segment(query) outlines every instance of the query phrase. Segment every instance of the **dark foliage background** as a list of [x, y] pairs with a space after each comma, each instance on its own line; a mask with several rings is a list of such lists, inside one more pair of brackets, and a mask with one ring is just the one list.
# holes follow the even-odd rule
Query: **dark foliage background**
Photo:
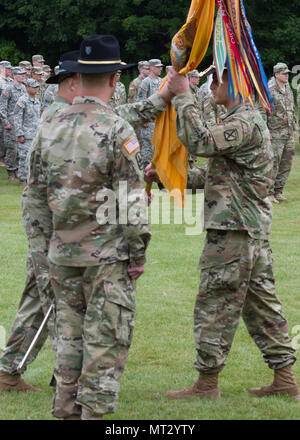
[[[60, 53], [78, 48], [82, 39], [90, 34], [111, 33], [118, 37], [121, 47], [122, 59], [127, 62], [136, 62], [142, 59], [161, 58], [165, 64], [169, 64], [169, 50], [171, 38], [185, 21], [190, 4], [190, 0], [119, 0], [115, 2], [110, 0], [0, 0], [0, 59], [7, 59], [15, 64], [24, 59], [31, 60], [31, 54], [42, 53], [47, 63], [53, 67], [57, 64]], [[283, 2], [279, 0], [244, 0], [248, 18], [253, 30], [254, 37], [268, 75], [272, 74], [272, 66], [279, 61], [285, 62], [291, 67], [300, 63], [300, 27], [299, 0], [291, 0]], [[211, 64], [212, 58], [211, 44], [200, 71]]]

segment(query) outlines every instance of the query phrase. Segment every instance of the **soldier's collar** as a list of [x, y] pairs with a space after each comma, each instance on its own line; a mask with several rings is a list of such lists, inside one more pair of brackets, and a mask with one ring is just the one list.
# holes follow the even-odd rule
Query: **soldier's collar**
[[243, 103], [239, 103], [234, 106], [229, 110], [228, 109], [224, 116], [223, 114], [220, 118], [223, 119], [224, 119], [234, 113], [241, 107], [243, 106]]
[[74, 99], [72, 104], [89, 104], [93, 103], [103, 105], [107, 107], [109, 106], [105, 103], [105, 102], [98, 98], [93, 96], [76, 96]]

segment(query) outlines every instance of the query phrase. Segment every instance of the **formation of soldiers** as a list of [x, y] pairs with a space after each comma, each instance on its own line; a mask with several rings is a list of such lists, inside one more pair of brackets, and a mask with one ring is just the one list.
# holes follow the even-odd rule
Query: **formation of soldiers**
[[[53, 416], [66, 419], [101, 419], [105, 414], [115, 411], [121, 379], [132, 338], [135, 309], [135, 281], [143, 273], [147, 247], [152, 233], [145, 217], [139, 215], [137, 224], [99, 223], [97, 215], [99, 189], [116, 191], [120, 182], [127, 182], [128, 211], [142, 212], [143, 171], [147, 177], [153, 154], [152, 136], [155, 119], [171, 99], [178, 117], [177, 135], [190, 153], [188, 187], [205, 189], [205, 227], [207, 235], [200, 262], [201, 280], [195, 306], [195, 335], [197, 358], [195, 365], [200, 374], [196, 383], [187, 389], [166, 392], [168, 399], [196, 397], [219, 398], [218, 374], [224, 367], [241, 315], [270, 368], [274, 369], [274, 382], [270, 386], [250, 389], [251, 393], [260, 397], [285, 394], [300, 400], [300, 395], [291, 367], [296, 360], [289, 336], [287, 322], [275, 293], [274, 278], [269, 239], [272, 220], [271, 204], [284, 200], [282, 192], [289, 173], [294, 152], [295, 129], [294, 104], [288, 83], [289, 70], [283, 62], [274, 66], [274, 77], [269, 82], [276, 109], [272, 115], [229, 96], [227, 71], [219, 85], [213, 66], [203, 72], [193, 71], [186, 78], [179, 75], [169, 66], [168, 82], [161, 88], [162, 63], [158, 58], [139, 62], [139, 76], [129, 84], [128, 107], [125, 88], [119, 78], [124, 67], [120, 61], [119, 44], [113, 36], [87, 36], [78, 51], [67, 53], [56, 74], [58, 86], [41, 91], [41, 83], [32, 71], [29, 78], [23, 78], [25, 66], [18, 66], [13, 75], [14, 94], [8, 84], [2, 91], [1, 101], [10, 103], [9, 111], [3, 114], [4, 129], [14, 134], [13, 140], [24, 147], [24, 152], [11, 146], [6, 147], [5, 164], [16, 154], [15, 164], [20, 182], [26, 181], [28, 150], [37, 131], [31, 150], [28, 184], [22, 197], [24, 223], [29, 244], [28, 269], [26, 284], [10, 337], [0, 360], [0, 391], [38, 391], [23, 381], [21, 375], [40, 350], [49, 332], [55, 354]], [[18, 360], [28, 346], [27, 332], [36, 332], [49, 305], [55, 299], [55, 328], [51, 320], [22, 371], [18, 369]], [[207, 158], [207, 165], [201, 168], [194, 164], [194, 155]], [[38, 116], [46, 101], [52, 102], [51, 95], [55, 98], [40, 120]], [[111, 203], [117, 212], [120, 203], [117, 196]], [[133, 191], [141, 191], [139, 198], [133, 197]], [[199, 89], [199, 78], [207, 79]]]
[[44, 59], [42, 55], [37, 54], [32, 56], [32, 63], [25, 60], [19, 62], [18, 66], [12, 66], [9, 61], [3, 60], [0, 63], [0, 165], [6, 168], [8, 175], [8, 180], [13, 181], [18, 180], [21, 186], [25, 186], [27, 178], [27, 171], [26, 161], [32, 141], [36, 134], [42, 112], [53, 101], [57, 86], [48, 86], [45, 81], [51, 76], [51, 69], [49, 65], [44, 64]]

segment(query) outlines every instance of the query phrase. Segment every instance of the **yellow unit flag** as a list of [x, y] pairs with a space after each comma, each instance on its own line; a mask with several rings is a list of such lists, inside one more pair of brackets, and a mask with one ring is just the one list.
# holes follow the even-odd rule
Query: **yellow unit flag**
[[[184, 206], [184, 191], [186, 187], [187, 177], [187, 150], [176, 136], [176, 113], [171, 104], [167, 104], [167, 110], [159, 115], [156, 120], [152, 141], [155, 148], [154, 156], [152, 162], [156, 169], [162, 183], [179, 206]], [[185, 74], [197, 68], [204, 57], [208, 47], [213, 29], [215, 5], [215, 0], [192, 0], [186, 22], [173, 38], [171, 45], [171, 58], [172, 66], [181, 74]], [[166, 82], [166, 77], [162, 85]]]

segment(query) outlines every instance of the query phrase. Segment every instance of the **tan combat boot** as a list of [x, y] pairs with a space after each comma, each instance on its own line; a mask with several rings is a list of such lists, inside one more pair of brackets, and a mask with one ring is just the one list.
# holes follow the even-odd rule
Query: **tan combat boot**
[[86, 408], [87, 407], [82, 407], [81, 421], [82, 420], [101, 420], [103, 419], [103, 415], [101, 414], [95, 415], [93, 411]]
[[204, 398], [215, 399], [220, 397], [220, 391], [218, 387], [218, 373], [212, 374], [208, 374], [200, 373], [198, 380], [196, 381], [194, 385], [188, 388], [178, 391], [167, 391], [165, 394], [166, 397], [173, 400], [178, 399], [186, 399], [195, 397]]
[[280, 202], [274, 197], [276, 196], [273, 195], [269, 196], [269, 200], [273, 203], [277, 204]]
[[258, 397], [266, 397], [287, 394], [295, 400], [300, 401], [300, 393], [293, 374], [291, 364], [285, 367], [274, 371], [274, 377], [273, 382], [271, 385], [259, 388], [251, 388], [247, 390]]
[[19, 374], [13, 375], [3, 371], [0, 371], [0, 391], [8, 392], [13, 391], [25, 392], [29, 391], [36, 392], [40, 392], [43, 391], [39, 389], [31, 386], [26, 383]]
[[0, 159], [0, 167], [5, 167], [5, 162], [2, 156]]
[[287, 201], [287, 198], [280, 193], [279, 193], [275, 195], [275, 197], [278, 202], [283, 201]]
[[16, 172], [14, 171], [7, 171], [8, 173], [8, 180], [11, 181], [17, 181], [18, 179], [16, 175]]

